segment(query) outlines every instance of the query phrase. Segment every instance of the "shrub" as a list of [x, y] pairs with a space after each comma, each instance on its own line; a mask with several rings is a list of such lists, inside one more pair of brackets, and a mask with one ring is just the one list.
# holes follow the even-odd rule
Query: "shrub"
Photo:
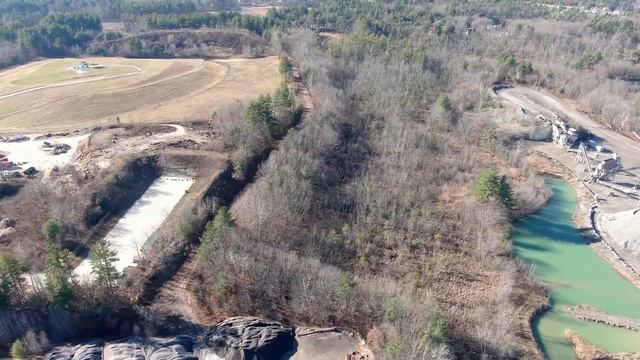
[[45, 224], [42, 230], [42, 233], [48, 241], [52, 242], [58, 239], [58, 238], [61, 234], [62, 230], [62, 226], [58, 221], [54, 219], [49, 219]]
[[198, 249], [199, 256], [203, 257], [207, 255], [207, 254], [216, 250], [222, 232], [230, 228], [235, 226], [235, 221], [226, 207], [221, 207], [212, 221], [208, 222], [201, 237], [201, 243]]
[[250, 104], [246, 113], [246, 118], [248, 122], [254, 125], [265, 125], [269, 130], [272, 137], [282, 135], [282, 127], [275, 117], [273, 111], [273, 103], [270, 95], [260, 95], [258, 99]]
[[511, 188], [505, 176], [499, 176], [495, 169], [489, 169], [482, 174], [478, 180], [475, 187], [475, 194], [479, 201], [483, 203], [493, 200], [499, 202], [509, 209], [513, 208], [514, 202]]
[[435, 345], [440, 345], [446, 343], [446, 326], [447, 326], [445, 317], [438, 311], [433, 313], [433, 314], [430, 320], [428, 329], [424, 332], [425, 342]]
[[287, 57], [283, 56], [281, 59], [280, 63], [279, 70], [281, 74], [288, 78], [292, 76], [293, 70], [292, 66]]
[[580, 70], [582, 70], [591, 69], [603, 59], [602, 53], [600, 52], [594, 52], [596, 53], [587, 54], [582, 57], [576, 64], [575, 67]]
[[442, 112], [448, 112], [452, 110], [453, 108], [450, 98], [446, 95], [442, 95], [438, 98], [437, 103], [438, 109]]
[[10, 352], [13, 359], [24, 359], [26, 356], [26, 352], [25, 348], [23, 344], [20, 340], [16, 340], [11, 346]]

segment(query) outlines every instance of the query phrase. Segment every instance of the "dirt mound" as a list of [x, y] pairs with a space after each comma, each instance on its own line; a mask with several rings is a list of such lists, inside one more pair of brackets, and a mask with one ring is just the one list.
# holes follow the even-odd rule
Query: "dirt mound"
[[[270, 55], [271, 51], [268, 42], [256, 35], [244, 30], [236, 29], [205, 29], [193, 30], [186, 29], [182, 30], [165, 30], [151, 31], [114, 40], [91, 44], [89, 53], [112, 56], [147, 57], [216, 57], [214, 58], [237, 56], [253, 57]], [[138, 40], [141, 46], [134, 53], [130, 45]]]

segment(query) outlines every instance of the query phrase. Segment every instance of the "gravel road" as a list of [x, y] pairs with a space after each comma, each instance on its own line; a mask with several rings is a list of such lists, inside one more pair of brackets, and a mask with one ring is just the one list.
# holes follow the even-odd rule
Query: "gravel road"
[[501, 89], [497, 91], [497, 95], [517, 106], [521, 107], [528, 111], [541, 114], [546, 116], [550, 116], [554, 113], [562, 117], [563, 116], [571, 120], [580, 125], [602, 139], [605, 147], [618, 154], [621, 158], [622, 165], [626, 170], [640, 176], [640, 142], [635, 141], [621, 134], [615, 132], [590, 118], [586, 115], [576, 110], [558, 98], [543, 90], [517, 86], [509, 88]]

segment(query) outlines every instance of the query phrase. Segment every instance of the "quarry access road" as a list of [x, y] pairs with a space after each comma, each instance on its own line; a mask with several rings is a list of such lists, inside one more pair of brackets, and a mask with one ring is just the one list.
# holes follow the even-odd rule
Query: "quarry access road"
[[614, 131], [592, 119], [588, 116], [574, 108], [562, 100], [544, 90], [520, 86], [514, 86], [497, 90], [495, 94], [514, 105], [534, 113], [539, 113], [550, 118], [554, 114], [565, 117], [578, 124], [606, 142], [605, 148], [617, 153], [621, 158], [622, 165], [626, 170], [640, 176], [640, 143]]

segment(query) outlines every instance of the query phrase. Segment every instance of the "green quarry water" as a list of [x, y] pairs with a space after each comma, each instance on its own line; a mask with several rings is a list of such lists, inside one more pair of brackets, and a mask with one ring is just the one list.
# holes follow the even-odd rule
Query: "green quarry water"
[[560, 180], [547, 180], [547, 184], [553, 191], [553, 195], [548, 205], [541, 211], [535, 215], [515, 223], [513, 237], [516, 255], [529, 263], [535, 264], [535, 276], [550, 289], [551, 308], [533, 320], [533, 334], [550, 360], [575, 358], [573, 351], [563, 335], [565, 329], [573, 330], [597, 346], [611, 352], [640, 351], [640, 333], [576, 319], [565, 308], [581, 304], [585, 304], [609, 313], [629, 317], [640, 318], [640, 291], [620, 275], [587, 245], [572, 222], [572, 217], [576, 209], [577, 202], [574, 190], [569, 184]]

